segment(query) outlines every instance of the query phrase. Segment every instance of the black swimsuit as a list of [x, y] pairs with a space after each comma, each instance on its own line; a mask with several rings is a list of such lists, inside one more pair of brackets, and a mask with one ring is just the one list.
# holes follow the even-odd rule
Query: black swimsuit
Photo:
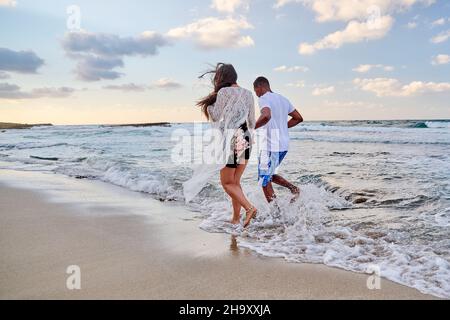
[[229, 158], [226, 167], [231, 168], [235, 168], [245, 160], [249, 160], [251, 152], [251, 134], [247, 126], [247, 125], [246, 121], [238, 128], [241, 129], [244, 133], [244, 138], [247, 143], [247, 144], [244, 151], [242, 152], [241, 156], [238, 157], [238, 150], [236, 150], [236, 139], [233, 139], [232, 143], [232, 147], [234, 151], [232, 155]]

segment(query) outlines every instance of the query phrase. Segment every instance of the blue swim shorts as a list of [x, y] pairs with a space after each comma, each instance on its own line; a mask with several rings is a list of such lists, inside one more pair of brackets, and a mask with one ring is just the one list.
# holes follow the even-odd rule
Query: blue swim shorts
[[258, 182], [262, 187], [266, 187], [272, 180], [273, 175], [277, 173], [277, 169], [285, 157], [288, 151], [277, 152], [265, 151], [264, 150], [260, 152], [258, 159]]

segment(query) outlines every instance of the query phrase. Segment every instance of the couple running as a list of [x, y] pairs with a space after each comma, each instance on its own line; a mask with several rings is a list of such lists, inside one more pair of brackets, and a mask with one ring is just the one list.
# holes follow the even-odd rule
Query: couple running
[[261, 128], [263, 138], [260, 142], [260, 153], [258, 159], [258, 180], [269, 203], [273, 201], [276, 197], [273, 189], [272, 182], [289, 189], [294, 196], [294, 201], [299, 195], [301, 190], [276, 173], [279, 166], [288, 152], [289, 140], [288, 128], [294, 127], [304, 120], [299, 113], [286, 98], [272, 91], [268, 79], [259, 76], [254, 82], [254, 90], [259, 99], [259, 105], [261, 113], [259, 119], [255, 122], [255, 106], [252, 92], [239, 86], [237, 82], [238, 77], [234, 67], [230, 64], [219, 63], [214, 70], [204, 74], [212, 73], [214, 90], [211, 94], [199, 101], [197, 105], [201, 107], [204, 114], [211, 123], [212, 128], [219, 130], [221, 138], [219, 144], [220, 156], [215, 155], [217, 159], [222, 159], [211, 165], [202, 165], [194, 169], [193, 177], [183, 184], [186, 201], [190, 201], [204, 186], [211, 175], [220, 171], [220, 181], [226, 193], [231, 197], [233, 212], [231, 223], [236, 225], [240, 223], [241, 215], [241, 209], [244, 208], [246, 215], [244, 222], [244, 227], [248, 226], [253, 218], [257, 215], [257, 208], [249, 202], [242, 189], [240, 181], [250, 157], [253, 141], [252, 135], [250, 131]]

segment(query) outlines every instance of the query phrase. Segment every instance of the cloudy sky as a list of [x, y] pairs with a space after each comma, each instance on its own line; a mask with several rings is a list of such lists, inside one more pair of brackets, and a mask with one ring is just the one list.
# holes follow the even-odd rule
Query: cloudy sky
[[359, 119], [434, 119], [450, 118], [450, 0], [194, 0], [188, 1], [88, 0], [0, 0], [0, 122], [51, 122], [57, 124], [86, 124], [167, 121], [183, 122], [204, 120], [194, 102], [209, 91], [207, 81], [196, 78], [216, 62], [232, 62], [239, 72], [239, 84], [250, 89], [254, 78], [262, 74], [270, 79], [274, 90], [287, 96], [308, 120]]

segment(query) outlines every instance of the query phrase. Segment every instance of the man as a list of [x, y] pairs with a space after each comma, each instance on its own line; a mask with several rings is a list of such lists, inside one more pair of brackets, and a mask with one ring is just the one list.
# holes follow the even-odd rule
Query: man
[[276, 197], [273, 189], [272, 182], [289, 189], [294, 196], [292, 201], [294, 201], [300, 196], [300, 189], [285, 179], [277, 173], [277, 169], [288, 152], [289, 144], [289, 135], [288, 130], [304, 121], [301, 115], [286, 98], [279, 94], [272, 92], [269, 81], [264, 77], [258, 77], [254, 82], [254, 90], [259, 99], [259, 103], [261, 114], [256, 123], [256, 129], [261, 128], [263, 139], [261, 146], [261, 151], [258, 161], [258, 172], [259, 182], [262, 186], [265, 197], [270, 204]]

